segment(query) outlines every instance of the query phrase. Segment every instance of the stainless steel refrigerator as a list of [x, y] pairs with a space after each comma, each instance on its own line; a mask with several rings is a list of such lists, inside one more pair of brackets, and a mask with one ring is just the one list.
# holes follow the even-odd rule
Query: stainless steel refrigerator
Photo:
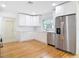
[[76, 53], [76, 15], [74, 14], [70, 15], [56, 17], [55, 25], [56, 27], [56, 41], [55, 46], [56, 48], [70, 52], [74, 54]]

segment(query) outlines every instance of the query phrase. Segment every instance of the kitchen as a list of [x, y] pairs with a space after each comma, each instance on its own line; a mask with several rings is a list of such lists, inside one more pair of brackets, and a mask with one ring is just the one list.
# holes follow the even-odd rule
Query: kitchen
[[[77, 10], [79, 5], [78, 2], [67, 1], [63, 2], [64, 1], [55, 2], [58, 4], [56, 5], [51, 3], [54, 1], [44, 2], [39, 1], [37, 2], [27, 2], [27, 6], [25, 2], [25, 5], [24, 2], [10, 2], [12, 1], [4, 3], [7, 5], [5, 9], [4, 7], [3, 10], [0, 14], [3, 17], [0, 17], [1, 19], [0, 18], [1, 23], [0, 28], [1, 26], [0, 32], [2, 35], [1, 34], [3, 41], [2, 39], [3, 43], [3, 48], [4, 46], [4, 44], [14, 42], [27, 42], [31, 40], [36, 40], [40, 42], [55, 48], [60, 49], [58, 50], [74, 54], [78, 54], [79, 52], [78, 47], [79, 49], [78, 44], [78, 34], [77, 30], [79, 29], [78, 26], [78, 15], [79, 11]], [[9, 9], [9, 8], [13, 7], [13, 10]], [[19, 8], [19, 7], [23, 7], [24, 8]], [[25, 6], [27, 7], [25, 10]], [[1, 3], [3, 3], [2, 1]], [[8, 5], [8, 9], [7, 7]], [[40, 9], [39, 7], [40, 5]], [[17, 7], [14, 7], [15, 6]], [[14, 10], [15, 9], [17, 10]], [[6, 12], [7, 11], [9, 12]]]

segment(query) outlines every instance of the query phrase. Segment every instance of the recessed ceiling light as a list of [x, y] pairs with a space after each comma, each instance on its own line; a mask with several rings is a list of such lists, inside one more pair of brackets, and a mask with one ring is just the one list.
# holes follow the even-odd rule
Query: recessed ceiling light
[[54, 3], [53, 2], [52, 6], [56, 6], [58, 4]]
[[3, 7], [3, 8], [7, 6], [4, 4], [2, 4], [1, 7]]
[[32, 1], [28, 1], [29, 4], [33, 4], [33, 2]]

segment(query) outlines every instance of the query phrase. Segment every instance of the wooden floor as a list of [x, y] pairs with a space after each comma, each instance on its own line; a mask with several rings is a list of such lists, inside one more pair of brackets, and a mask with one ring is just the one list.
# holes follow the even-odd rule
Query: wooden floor
[[1, 56], [5, 58], [5, 57], [8, 58], [24, 58], [22, 57], [26, 58], [30, 58], [28, 57], [33, 58], [67, 58], [74, 57], [76, 56], [62, 51], [58, 50], [54, 47], [47, 45], [35, 40], [31, 40], [31, 41], [24, 42], [20, 42], [10, 43], [4, 44], [4, 46], [1, 50], [1, 54], [2, 52]]

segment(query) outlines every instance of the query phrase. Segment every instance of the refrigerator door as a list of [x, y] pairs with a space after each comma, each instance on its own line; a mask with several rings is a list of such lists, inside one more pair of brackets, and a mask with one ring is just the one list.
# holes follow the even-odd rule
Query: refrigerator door
[[59, 41], [59, 35], [60, 37], [59, 33], [57, 33], [58, 32], [58, 28], [60, 28], [60, 17], [56, 17], [55, 25], [56, 29], [56, 40], [55, 45], [56, 48], [60, 48]]
[[74, 15], [70, 15], [66, 17], [68, 18], [66, 19], [68, 24], [67, 35], [68, 39], [67, 40], [67, 49], [69, 52], [76, 53], [76, 16]]
[[57, 17], [56, 20], [56, 48], [63, 49], [63, 40], [61, 38], [62, 35], [60, 34], [62, 34], [61, 31], [62, 28], [61, 27], [62, 17]]
[[62, 50], [66, 50], [66, 46], [65, 33], [65, 22], [66, 18], [63, 16], [61, 17], [57, 17], [56, 20], [56, 45], [55, 43], [56, 47], [57, 48], [58, 48]]
[[66, 50], [66, 45], [65, 32], [65, 23], [66, 17], [64, 16], [62, 16], [60, 20], [60, 24], [61, 34], [59, 36], [59, 44], [60, 42], [59, 46], [60, 45], [59, 49], [64, 50]]

